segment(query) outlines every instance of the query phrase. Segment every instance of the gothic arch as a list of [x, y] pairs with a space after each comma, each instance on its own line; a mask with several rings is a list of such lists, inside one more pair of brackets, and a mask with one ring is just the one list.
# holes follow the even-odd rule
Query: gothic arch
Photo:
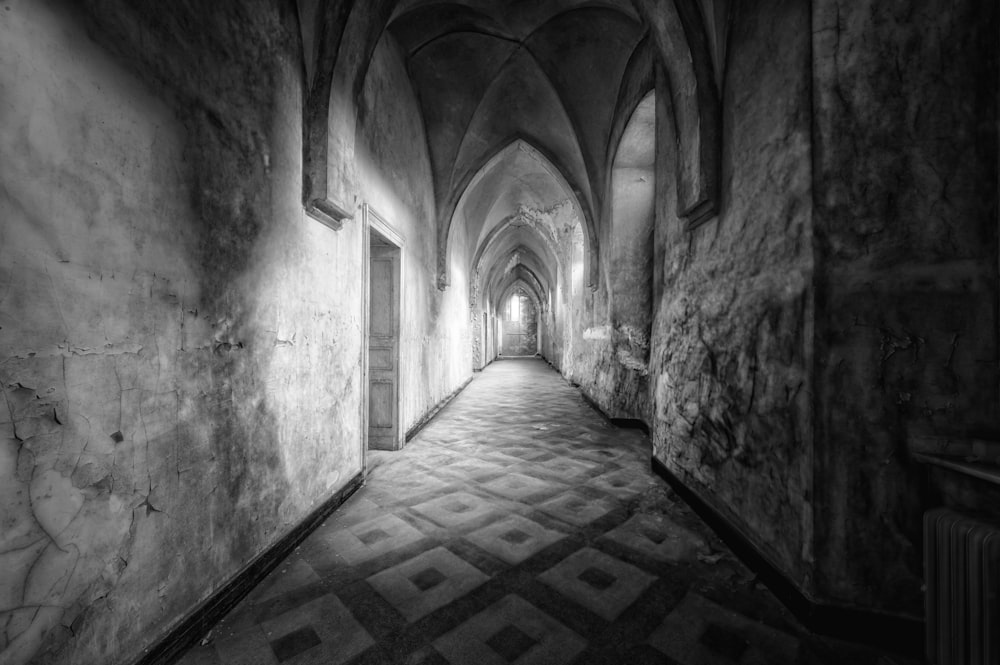
[[598, 238], [594, 219], [589, 207], [585, 204], [578, 189], [571, 186], [564, 172], [548, 153], [540, 149], [523, 136], [517, 136], [505, 142], [497, 149], [473, 172], [467, 175], [458, 191], [462, 193], [446, 208], [447, 214], [442, 216], [443, 227], [439, 236], [438, 258], [439, 280], [439, 288], [445, 288], [449, 285], [448, 256], [452, 249], [453, 235], [456, 212], [462, 208], [479, 180], [502, 160], [509, 151], [520, 149], [529, 151], [546, 169], [549, 174], [563, 190], [579, 214], [585, 240], [585, 273], [588, 277], [588, 284], [596, 288], [597, 276]]

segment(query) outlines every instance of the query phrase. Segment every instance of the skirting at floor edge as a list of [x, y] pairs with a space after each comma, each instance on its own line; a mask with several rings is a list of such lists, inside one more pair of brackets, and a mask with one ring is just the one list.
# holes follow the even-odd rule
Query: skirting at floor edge
[[432, 408], [406, 432], [404, 440], [408, 442], [422, 430], [427, 425], [456, 397], [467, 387], [475, 376], [470, 376], [469, 378]]
[[311, 533], [363, 485], [363, 473], [358, 473], [343, 487], [291, 529], [280, 539], [260, 554], [224, 585], [203, 602], [165, 635], [146, 649], [136, 661], [136, 665], [168, 665], [174, 662], [188, 649], [194, 645], [273, 570]]
[[918, 659], [923, 657], [925, 622], [918, 619], [817, 602], [809, 598], [779, 569], [728, 519], [703, 499], [655, 457], [651, 457], [651, 470], [663, 479], [758, 577], [804, 626], [813, 632], [844, 640], [866, 644]]

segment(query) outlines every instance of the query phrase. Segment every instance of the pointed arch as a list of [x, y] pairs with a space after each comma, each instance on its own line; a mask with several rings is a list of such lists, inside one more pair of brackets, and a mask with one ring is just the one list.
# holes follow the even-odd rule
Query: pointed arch
[[495, 311], [502, 311], [502, 305], [516, 290], [521, 289], [525, 292], [532, 301], [539, 315], [543, 312], [542, 299], [540, 295], [529, 281], [520, 277], [516, 277], [509, 280], [499, 292], [497, 299], [493, 302]]
[[[538, 228], [531, 226], [512, 227], [512, 218], [509, 218], [493, 229], [487, 237], [479, 246], [471, 264], [470, 277], [470, 304], [475, 306], [477, 300], [476, 293], [482, 293], [485, 283], [483, 279], [486, 267], [494, 265], [505, 252], [509, 254], [512, 247], [515, 251], [520, 247], [531, 252], [542, 266], [546, 268], [546, 280], [549, 285], [554, 284], [554, 275], [558, 275], [562, 263], [553, 239], [547, 238]], [[510, 231], [516, 228], [541, 239], [540, 248], [549, 252], [543, 252], [543, 256], [537, 256], [537, 252], [526, 246]], [[514, 246], [515, 241], [518, 245]]]
[[538, 289], [540, 299], [546, 297], [552, 287], [552, 283], [544, 270], [544, 266], [533, 253], [521, 251], [524, 258], [508, 270], [510, 259], [520, 251], [516, 249], [504, 255], [504, 260], [497, 261], [490, 269], [483, 282], [483, 292], [488, 302], [490, 294], [495, 295], [501, 285], [512, 275], [521, 274], [527, 270]]
[[[609, 285], [609, 320], [615, 331], [622, 333], [625, 338], [648, 340], [651, 332], [653, 305], [654, 264], [653, 237], [655, 210], [656, 157], [655, 152], [657, 94], [651, 90], [633, 111], [614, 151], [610, 193], [610, 242], [606, 250]], [[644, 350], [648, 353], [648, 343]]]
[[453, 248], [453, 231], [457, 212], [463, 208], [480, 180], [501, 162], [510, 151], [521, 149], [529, 152], [546, 170], [553, 179], [562, 189], [578, 214], [585, 239], [585, 273], [588, 277], [588, 284], [593, 288], [597, 286], [598, 250], [598, 236], [592, 212], [578, 188], [572, 185], [565, 172], [551, 154], [535, 145], [527, 136], [519, 135], [507, 139], [484, 159], [476, 170], [467, 174], [458, 190], [460, 194], [454, 198], [454, 202], [446, 205], [441, 212], [438, 252], [439, 288], [443, 289], [448, 286], [450, 277], [448, 257]]
[[696, 0], [633, 0], [634, 4], [650, 29], [666, 77], [665, 88], [672, 110], [678, 144], [676, 172], [678, 197], [677, 201], [678, 215], [693, 227], [717, 214], [720, 176], [721, 144], [721, 105], [709, 40]]

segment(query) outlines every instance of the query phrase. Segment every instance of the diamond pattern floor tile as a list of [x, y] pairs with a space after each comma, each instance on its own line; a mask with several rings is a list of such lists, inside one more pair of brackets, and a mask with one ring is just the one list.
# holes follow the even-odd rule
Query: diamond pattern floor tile
[[552, 482], [513, 472], [496, 479], [482, 483], [482, 487], [489, 491], [514, 500], [526, 500], [541, 495], [551, 495], [560, 491], [566, 486], [561, 483]]
[[442, 527], [456, 528], [480, 523], [497, 515], [500, 510], [496, 505], [481, 497], [465, 492], [453, 492], [414, 506], [414, 510]]
[[299, 665], [311, 664], [338, 665], [350, 659], [374, 643], [372, 637], [357, 621], [351, 613], [335, 595], [328, 594], [262, 623], [262, 627], [270, 642], [271, 649], [278, 661], [284, 664]]
[[584, 548], [574, 553], [552, 568], [540, 575], [539, 579], [570, 599], [575, 601], [610, 622], [616, 618], [639, 597], [656, 578], [634, 566], [592, 548]]
[[796, 638], [730, 611], [695, 593], [689, 593], [650, 637], [649, 641], [655, 648], [683, 665], [727, 665], [731, 664], [792, 665], [798, 662], [799, 642]]
[[420, 540], [424, 537], [422, 533], [397, 516], [388, 514], [321, 537], [330, 550], [349, 564], [358, 564], [377, 556]]
[[618, 527], [605, 534], [604, 538], [615, 541], [660, 561], [679, 562], [696, 560], [698, 554], [708, 554], [708, 545], [700, 536], [661, 515], [637, 514]]
[[453, 665], [466, 665], [474, 663], [486, 665], [501, 665], [515, 662], [521, 665], [558, 665], [571, 662], [585, 647], [584, 639], [551, 617], [515, 595], [509, 595], [435, 641], [433, 646]]
[[[650, 440], [642, 432], [615, 428], [587, 404], [578, 392], [539, 359], [493, 362], [399, 452], [369, 451], [367, 483], [304, 541], [302, 545], [180, 661], [182, 665], [330, 665], [510, 663], [672, 663], [683, 665], [774, 663], [878, 665], [878, 655], [854, 648], [850, 653], [802, 632], [770, 595], [753, 585], [753, 577], [649, 471]], [[752, 620], [743, 615], [751, 608], [760, 616]], [[709, 550], [726, 556], [698, 557]]]
[[613, 508], [614, 503], [606, 499], [594, 499], [576, 490], [571, 490], [536, 505], [539, 509], [554, 517], [576, 526], [583, 526], [607, 514]]
[[529, 519], [516, 515], [512, 515], [470, 534], [466, 538], [479, 547], [509, 564], [518, 564], [545, 548], [562, 539], [564, 534], [554, 530], [548, 529]]
[[484, 573], [443, 547], [438, 547], [368, 578], [367, 582], [411, 622], [455, 600], [485, 582], [489, 578]]

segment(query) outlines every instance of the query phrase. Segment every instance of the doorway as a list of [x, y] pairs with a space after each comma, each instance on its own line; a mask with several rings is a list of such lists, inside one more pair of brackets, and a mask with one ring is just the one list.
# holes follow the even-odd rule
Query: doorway
[[401, 244], [381, 219], [365, 205], [365, 215], [367, 224], [369, 257], [368, 261], [367, 340], [367, 448], [379, 450], [399, 450], [402, 446], [400, 375], [401, 283]]
[[512, 294], [506, 303], [503, 320], [503, 330], [502, 353], [505, 357], [532, 356], [537, 353], [537, 311], [533, 302], [524, 290], [519, 288]]

